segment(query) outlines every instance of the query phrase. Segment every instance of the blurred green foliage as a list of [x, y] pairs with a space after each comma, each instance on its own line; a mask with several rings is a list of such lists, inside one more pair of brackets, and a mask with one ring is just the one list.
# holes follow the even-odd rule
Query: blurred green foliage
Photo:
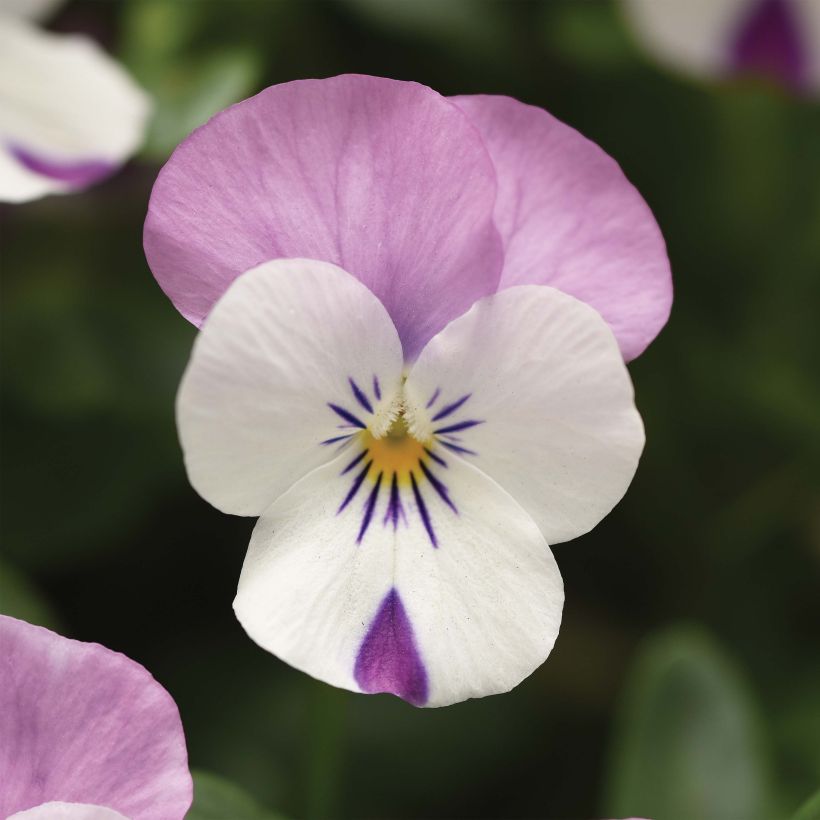
[[205, 772], [193, 771], [194, 787], [194, 803], [186, 816], [186, 820], [256, 820], [280, 820], [279, 816], [265, 810], [242, 790], [222, 778]]
[[[391, 2], [283, 0], [72, 0], [54, 21], [62, 30], [88, 29], [120, 56], [155, 98], [156, 115], [144, 154], [121, 174], [88, 192], [2, 210], [2, 302], [0, 316], [2, 442], [0, 610], [102, 643], [145, 663], [181, 706], [192, 765], [215, 774], [198, 776], [196, 817], [259, 817], [258, 803], [289, 817], [584, 817], [642, 812], [656, 820], [750, 820], [793, 816], [820, 785], [820, 364], [820, 106], [758, 83], [694, 83], [656, 67], [637, 49], [616, 4], [596, 0]], [[631, 369], [648, 443], [636, 480], [623, 503], [591, 535], [555, 549], [568, 594], [561, 633], [551, 659], [512, 694], [421, 712], [386, 696], [359, 697], [320, 685], [256, 648], [234, 621], [231, 604], [252, 522], [221, 515], [198, 498], [186, 482], [174, 428], [174, 393], [195, 334], [154, 284], [141, 250], [141, 229], [153, 178], [175, 143], [212, 113], [269, 84], [351, 71], [418, 80], [447, 93], [505, 93], [546, 108], [606, 148], [640, 189], [663, 227], [675, 275], [676, 299], [670, 325]], [[816, 800], [800, 811], [799, 820], [817, 816]]]

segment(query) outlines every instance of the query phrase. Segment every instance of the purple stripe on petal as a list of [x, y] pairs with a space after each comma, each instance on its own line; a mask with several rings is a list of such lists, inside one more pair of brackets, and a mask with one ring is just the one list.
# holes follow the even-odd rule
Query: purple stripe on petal
[[381, 391], [379, 382], [378, 378], [375, 374], [373, 377], [373, 391], [377, 400], [381, 400]]
[[372, 693], [391, 693], [416, 706], [423, 706], [428, 700], [428, 675], [415, 643], [412, 625], [396, 589], [392, 588], [382, 602], [357, 654], [354, 670], [354, 678], [363, 692]]
[[347, 506], [356, 494], [372, 464], [372, 460], [366, 463], [362, 470], [358, 473], [354, 479], [350, 489], [337, 511], [337, 515], [341, 513]]
[[389, 500], [384, 519], [382, 524], [386, 525], [392, 521], [394, 532], [397, 528], [399, 519], [405, 517], [398, 487], [398, 480], [395, 471], [392, 477]]
[[450, 415], [461, 407], [471, 396], [471, 394], [467, 394], [456, 401], [442, 408], [437, 414], [433, 416], [432, 421], [437, 421]]
[[328, 406], [339, 416], [350, 424], [360, 428], [365, 429], [366, 425], [355, 416], [344, 408], [332, 403], [328, 403]]
[[430, 449], [424, 446], [424, 450], [426, 454], [440, 465], [445, 468], [448, 466], [445, 460], [439, 456]]
[[456, 444], [446, 441], [442, 440], [440, 443], [449, 449], [454, 452], [463, 454], [476, 456], [477, 454], [475, 451], [468, 449]]
[[411, 471], [410, 475], [412, 488], [421, 519], [427, 532], [432, 544], [434, 548], [438, 548], [438, 544], [429, 514], [427, 508], [417, 484], [414, 474]]
[[363, 519], [356, 541], [357, 544], [360, 544], [370, 525], [378, 496], [383, 476], [381, 471], [377, 477], [376, 481], [366, 503]]
[[331, 438], [327, 439], [320, 442], [321, 445], [328, 445], [351, 438], [353, 434], [347, 434], [345, 435], [338, 436]]
[[344, 475], [350, 471], [355, 466], [367, 455], [368, 451], [363, 449], [343, 470], [340, 475]]
[[435, 391], [429, 400], [426, 405], [426, 409], [429, 409], [435, 403], [439, 396], [441, 391], [438, 387]]
[[421, 469], [425, 476], [442, 499], [454, 512], [458, 512], [454, 504], [450, 498], [446, 486], [438, 479], [434, 475], [427, 467], [422, 460], [419, 463]]
[[349, 377], [349, 383], [355, 397], [361, 406], [369, 413], [373, 413], [373, 408], [368, 398], [351, 377]]
[[80, 188], [85, 187], [110, 175], [117, 169], [118, 164], [109, 161], [99, 160], [69, 161], [52, 159], [18, 145], [11, 144], [6, 146], [10, 152], [24, 167], [33, 172], [66, 183], [70, 186]]
[[730, 44], [730, 69], [736, 73], [751, 73], [768, 76], [793, 90], [803, 90], [808, 83], [809, 60], [792, 0], [756, 0], [741, 21]]
[[477, 420], [468, 420], [460, 422], [434, 430], [434, 434], [439, 435], [461, 431], [478, 425], [483, 423], [483, 421]]

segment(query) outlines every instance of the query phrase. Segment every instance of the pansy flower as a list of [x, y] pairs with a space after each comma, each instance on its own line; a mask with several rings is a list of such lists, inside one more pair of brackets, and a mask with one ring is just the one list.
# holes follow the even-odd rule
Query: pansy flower
[[797, 93], [816, 93], [820, 87], [820, 2], [814, 0], [661, 0], [624, 0], [628, 20], [642, 44], [662, 62], [692, 74], [709, 78], [723, 78], [741, 76], [758, 76]]
[[259, 517], [241, 576], [234, 609], [247, 632], [263, 647], [319, 679], [356, 691], [393, 693], [416, 705], [439, 705], [511, 689], [547, 658], [558, 632], [563, 601], [562, 580], [548, 546], [589, 531], [622, 497], [634, 473], [645, 438], [624, 360], [640, 354], [666, 320], [672, 295], [663, 240], [647, 206], [609, 156], [544, 111], [501, 96], [447, 99], [420, 85], [361, 75], [277, 85], [217, 116], [180, 146], [160, 174], [152, 196], [145, 231], [146, 254], [160, 284], [184, 316], [202, 327], [178, 395], [178, 424], [189, 477], [201, 495], [224, 512]]
[[85, 36], [48, 33], [25, 19], [47, 10], [51, 3], [0, 0], [0, 202], [24, 202], [50, 194], [81, 190], [113, 173], [140, 146], [151, 107], [147, 96], [117, 63]]
[[7, 616], [0, 618], [0, 817], [27, 820], [182, 820], [192, 801], [192, 780], [188, 769], [186, 745], [177, 707], [167, 691], [139, 664], [100, 645], [69, 640], [50, 631]]

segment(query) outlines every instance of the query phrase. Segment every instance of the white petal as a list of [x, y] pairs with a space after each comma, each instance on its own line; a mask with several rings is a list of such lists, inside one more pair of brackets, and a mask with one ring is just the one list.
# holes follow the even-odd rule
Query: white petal
[[480, 301], [431, 340], [409, 374], [405, 386], [409, 412], [419, 429], [431, 433], [445, 446], [466, 458], [504, 488], [533, 518], [550, 544], [573, 539], [594, 527], [623, 496], [635, 472], [644, 442], [643, 424], [633, 402], [633, 387], [611, 330], [594, 309], [560, 291], [544, 286], [513, 287]]
[[[47, 192], [64, 192], [84, 187], [110, 174], [140, 146], [150, 109], [149, 99], [120, 66], [90, 40], [81, 36], [52, 34], [38, 29], [22, 20], [0, 15], [0, 195], [0, 200], [17, 202], [38, 197]], [[29, 173], [23, 174], [11, 172], [10, 165], [16, 165]], [[31, 178], [32, 174], [41, 180], [38, 186]]]
[[46, 803], [11, 815], [7, 820], [129, 820], [124, 815], [112, 809], [104, 807], [86, 804], [55, 801]]
[[334, 456], [340, 444], [338, 437], [348, 438], [360, 428], [344, 417], [345, 412], [366, 426], [397, 389], [401, 380], [402, 352], [397, 332], [380, 301], [356, 279], [332, 264], [308, 260], [277, 260], [263, 264], [238, 278], [215, 305], [198, 337], [177, 398], [177, 421], [190, 481], [204, 498], [224, 512], [257, 516], [297, 480]]
[[623, 0], [625, 11], [635, 33], [645, 48], [663, 63], [706, 77], [723, 74], [727, 67], [729, 42], [745, 8], [749, 6], [749, 0]]
[[240, 622], [255, 641], [295, 667], [329, 683], [356, 691], [390, 691], [417, 705], [436, 706], [510, 690], [542, 663], [550, 652], [559, 630], [564, 590], [555, 560], [534, 522], [508, 494], [468, 463], [444, 456], [447, 466], [428, 458], [427, 470], [440, 483], [441, 493], [419, 467], [415, 469], [414, 485], [397, 485], [395, 506], [391, 479], [383, 473], [379, 483], [375, 461], [350, 502], [338, 512], [358, 472], [345, 469], [362, 449], [356, 440], [335, 461], [314, 471], [273, 504], [257, 523], [243, 570], [234, 607]]
[[22, 19], [37, 21], [41, 21], [52, 15], [66, 0], [0, 0], [0, 14]]

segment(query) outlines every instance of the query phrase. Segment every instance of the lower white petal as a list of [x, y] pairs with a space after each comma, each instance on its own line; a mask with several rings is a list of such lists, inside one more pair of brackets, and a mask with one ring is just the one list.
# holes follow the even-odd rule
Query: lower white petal
[[87, 804], [54, 801], [45, 803], [9, 816], [8, 820], [128, 820], [128, 818], [113, 809]]
[[[150, 109], [149, 99], [118, 64], [109, 57], [93, 42], [82, 36], [53, 34], [41, 30], [22, 20], [0, 14], [0, 200], [17, 202], [84, 187], [110, 174], [138, 148], [142, 140]], [[28, 173], [13, 172], [14, 165]], [[32, 176], [40, 178], [37, 185]]]
[[611, 329], [593, 308], [557, 290], [544, 286], [519, 286], [481, 300], [432, 339], [419, 356], [404, 385], [407, 410], [423, 440], [430, 437], [449, 451], [465, 458], [505, 489], [533, 518], [550, 544], [573, 539], [594, 527], [622, 497], [633, 478], [644, 443], [643, 423], [634, 405], [632, 384]]
[[506, 492], [469, 464], [437, 448], [404, 468], [361, 435], [333, 462], [316, 469], [276, 501], [257, 524], [243, 569], [234, 608], [245, 629], [256, 642], [297, 668], [331, 684], [356, 691], [391, 692], [417, 705], [436, 706], [510, 690], [546, 659], [558, 634], [564, 592], [555, 560], [534, 522]]

